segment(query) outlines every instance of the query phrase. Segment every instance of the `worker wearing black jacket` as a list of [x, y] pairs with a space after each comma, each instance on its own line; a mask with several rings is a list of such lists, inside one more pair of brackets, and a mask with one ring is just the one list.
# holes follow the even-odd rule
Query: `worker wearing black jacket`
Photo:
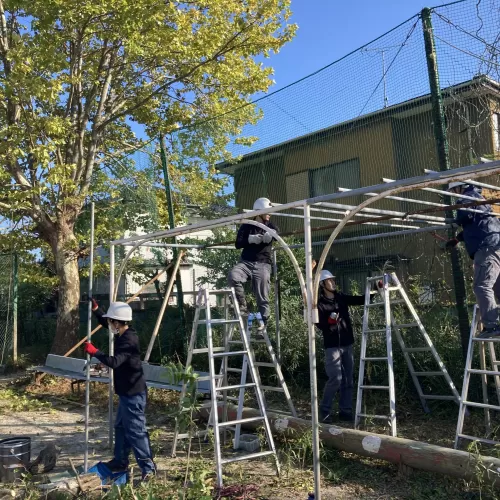
[[[236, 296], [241, 314], [247, 314], [248, 310], [243, 285], [250, 279], [252, 283], [252, 288], [257, 302], [257, 306], [265, 325], [270, 314], [269, 301], [271, 269], [271, 257], [273, 237], [271, 233], [257, 226], [249, 224], [243, 224], [239, 229], [235, 245], [237, 249], [242, 249], [241, 259], [239, 263], [230, 270], [228, 277], [228, 284], [235, 289]], [[277, 232], [277, 228], [271, 223], [269, 213], [256, 217], [256, 221], [260, 222], [272, 230]], [[253, 209], [257, 210], [271, 207], [271, 202], [266, 198], [260, 198], [255, 201]]]
[[132, 309], [128, 304], [121, 302], [113, 302], [105, 315], [99, 308], [97, 302], [93, 300], [92, 308], [99, 322], [103, 327], [108, 328], [115, 334], [114, 347], [114, 356], [108, 356], [89, 343], [85, 342], [85, 352], [95, 357], [105, 365], [114, 370], [114, 383], [115, 391], [119, 398], [119, 404], [115, 424], [115, 437], [114, 458], [105, 464], [114, 472], [128, 469], [130, 452], [133, 451], [137, 462], [142, 472], [143, 479], [155, 474], [155, 466], [153, 461], [149, 438], [146, 428], [145, 410], [147, 395], [147, 388], [140, 357], [139, 340], [134, 329], [128, 326], [132, 319]]
[[353, 421], [352, 406], [354, 361], [353, 352], [354, 335], [349, 310], [350, 305], [364, 305], [364, 296], [355, 296], [347, 295], [337, 291], [333, 275], [328, 270], [322, 270], [320, 278], [320, 289], [318, 301], [318, 311], [319, 321], [316, 325], [323, 333], [325, 356], [325, 368], [328, 378], [320, 407], [320, 420], [328, 424], [333, 420], [330, 414], [335, 396], [340, 389], [339, 410], [339, 419], [346, 421]]

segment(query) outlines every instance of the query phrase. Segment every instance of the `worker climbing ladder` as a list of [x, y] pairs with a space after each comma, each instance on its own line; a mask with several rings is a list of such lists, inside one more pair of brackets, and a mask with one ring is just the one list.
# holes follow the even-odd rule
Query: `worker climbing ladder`
[[[461, 399], [454, 448], [458, 449], [461, 439], [473, 441], [478, 441], [486, 444], [499, 445], [500, 441], [492, 439], [490, 439], [492, 431], [491, 424], [491, 416], [490, 411], [500, 411], [500, 373], [499, 369], [500, 361], [497, 360], [495, 347], [500, 341], [500, 337], [482, 339], [477, 337], [478, 330], [481, 320], [477, 304], [474, 308], [464, 375]], [[484, 408], [485, 424], [485, 430], [484, 437], [478, 437], [467, 434], [463, 431], [467, 408], [470, 407]], [[472, 374], [481, 375], [482, 396], [483, 402], [476, 402], [469, 400], [470, 379]], [[490, 404], [488, 390], [488, 377], [493, 377], [494, 381], [496, 396], [498, 405]], [[472, 364], [474, 357], [474, 348], [476, 345], [479, 349], [479, 359], [480, 369], [472, 368]]]
[[[365, 299], [363, 322], [355, 421], [355, 429], [359, 426], [360, 420], [368, 418], [385, 420], [389, 422], [392, 436], [397, 436], [396, 417], [396, 401], [394, 377], [393, 352], [393, 333], [400, 346], [418, 395], [425, 412], [429, 412], [427, 400], [452, 400], [459, 403], [460, 397], [443, 363], [421, 321], [415, 309], [395, 273], [366, 278]], [[388, 391], [389, 399], [389, 415], [382, 415], [370, 414], [362, 411], [363, 399], [365, 391], [377, 390]], [[365, 369], [367, 363], [387, 363], [388, 385], [373, 385], [365, 382]], [[444, 377], [452, 395], [425, 394], [420, 381], [421, 377]], [[385, 335], [385, 344], [386, 354], [382, 356], [368, 356], [367, 352], [370, 345], [375, 345], [375, 335]], [[438, 367], [435, 371], [421, 370], [416, 370], [414, 364], [421, 365], [418, 356], [430, 354]], [[380, 323], [375, 325], [370, 325], [370, 313], [374, 308], [383, 308], [384, 312], [382, 320], [375, 317], [371, 323]], [[395, 314], [397, 312], [398, 321]]]
[[[222, 487], [222, 464], [273, 455], [279, 474], [279, 465], [269, 422], [266, 411], [263, 392], [250, 343], [249, 335], [250, 331], [245, 329], [245, 324], [237, 303], [234, 289], [217, 291], [200, 288], [197, 299], [195, 314], [186, 363], [186, 371], [192, 366], [193, 356], [199, 354], [208, 355], [209, 367], [209, 375], [198, 380], [209, 380], [211, 388], [210, 401], [203, 406], [210, 409], [209, 425], [206, 430], [181, 434], [176, 423], [172, 452], [175, 456], [178, 440], [207, 435], [210, 427], [213, 428], [217, 482], [218, 487]], [[238, 449], [241, 425], [249, 422], [262, 422], [269, 450], [223, 458], [221, 454], [221, 432], [228, 430], [235, 432], [234, 448]], [[229, 296], [233, 304], [232, 317], [217, 319], [211, 318], [210, 299], [215, 294]], [[253, 389], [260, 415], [252, 418], [242, 418], [243, 398], [247, 389]], [[223, 326], [225, 331], [223, 337], [223, 346], [219, 347], [214, 346], [213, 326]], [[227, 419], [227, 401], [238, 401], [237, 419], [231, 421]], [[199, 326], [206, 326], [207, 347], [196, 348]], [[228, 358], [242, 357], [242, 368], [229, 367]], [[230, 384], [228, 380], [232, 373], [240, 374], [239, 384]], [[187, 390], [186, 383], [182, 385], [180, 401], [182, 406]], [[215, 362], [217, 358], [221, 359], [220, 370], [216, 371]], [[227, 393], [238, 391], [239, 396], [232, 396]], [[252, 381], [246, 381], [248, 372]], [[241, 346], [235, 350], [231, 349], [237, 345]], [[205, 318], [201, 318], [203, 310]], [[219, 412], [221, 406], [223, 411]], [[265, 342], [266, 333], [263, 340]]]

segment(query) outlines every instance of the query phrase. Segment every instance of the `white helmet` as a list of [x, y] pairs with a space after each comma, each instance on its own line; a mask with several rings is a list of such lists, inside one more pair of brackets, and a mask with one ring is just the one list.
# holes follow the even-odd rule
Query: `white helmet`
[[467, 185], [466, 183], [459, 181], [453, 181], [455, 182], [451, 182], [448, 187], [448, 190], [450, 190], [454, 188]]
[[124, 322], [132, 321], [132, 308], [127, 304], [123, 302], [112, 302], [109, 307], [107, 313], [103, 315], [104, 318], [108, 318]]
[[328, 279], [334, 279], [335, 277], [330, 271], [326, 270], [322, 270], [320, 274], [320, 282], [321, 282]]
[[268, 198], [259, 198], [254, 202], [253, 206], [253, 210], [260, 210], [272, 207], [271, 202]]

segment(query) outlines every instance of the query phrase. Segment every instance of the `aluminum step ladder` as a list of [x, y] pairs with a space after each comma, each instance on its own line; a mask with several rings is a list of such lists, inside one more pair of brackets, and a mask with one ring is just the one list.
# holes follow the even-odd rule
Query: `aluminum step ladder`
[[[451, 400], [459, 404], [460, 396], [444, 365], [407, 294], [394, 272], [382, 276], [368, 277], [366, 284], [361, 348], [355, 420], [355, 428], [359, 428], [360, 420], [367, 418], [385, 420], [389, 422], [392, 436], [397, 436], [395, 391], [393, 357], [393, 332], [401, 349], [425, 413], [430, 411], [427, 404], [427, 400]], [[362, 412], [363, 395], [366, 390], [379, 390], [388, 391], [389, 397], [389, 415], [376, 415]], [[388, 369], [388, 385], [367, 385], [364, 380], [366, 363], [386, 362]], [[451, 395], [424, 394], [419, 377], [443, 377], [450, 390]], [[367, 348], [370, 341], [376, 334], [385, 334], [386, 356], [367, 356]], [[436, 371], [419, 371], [415, 369], [414, 363], [418, 363], [418, 359], [411, 358], [419, 353], [426, 353], [431, 354], [437, 366]], [[370, 311], [374, 308], [384, 307], [384, 325], [373, 328], [369, 326]], [[414, 339], [418, 339], [424, 343], [416, 347], [408, 347], [403, 337], [403, 331]], [[400, 313], [408, 312], [412, 318], [399, 323], [395, 317], [393, 308], [397, 308]], [[372, 285], [382, 280], [382, 287], [372, 291]], [[371, 295], [379, 296], [380, 300], [371, 302]]]
[[[263, 393], [243, 318], [240, 313], [234, 289], [217, 291], [206, 289], [200, 289], [196, 302], [195, 314], [186, 363], [186, 370], [192, 366], [193, 355], [200, 354], [208, 355], [209, 373], [208, 377], [198, 377], [198, 381], [209, 380], [211, 388], [210, 401], [201, 407], [210, 408], [209, 425], [206, 430], [200, 431], [193, 435], [189, 433], [181, 434], [176, 422], [172, 451], [172, 455], [175, 455], [179, 439], [208, 435], [211, 426], [213, 430], [217, 485], [220, 489], [223, 483], [222, 466], [228, 463], [273, 455], [278, 475], [280, 468], [269, 421], [266, 411]], [[242, 423], [262, 422], [269, 450], [223, 458], [221, 452], [221, 431], [232, 430], [239, 435]], [[216, 319], [211, 318], [210, 297], [215, 294], [228, 294], [234, 305], [232, 318]], [[243, 398], [245, 389], [254, 389], [260, 416], [242, 419]], [[214, 347], [212, 328], [217, 325], [225, 326], [223, 347]], [[206, 326], [207, 347], [195, 348], [199, 326]], [[236, 420], [228, 421], [227, 416], [227, 401], [238, 401], [238, 411]], [[228, 357], [242, 357], [242, 368], [233, 368], [228, 366]], [[227, 378], [230, 373], [240, 374], [240, 383], [230, 385]], [[181, 405], [186, 395], [187, 387], [183, 384], [180, 397]], [[216, 373], [215, 362], [217, 358], [221, 358], [221, 369]], [[228, 392], [239, 391], [239, 397], [228, 396]], [[239, 440], [235, 436], [234, 449], [239, 448]], [[241, 344], [240, 350], [230, 350], [237, 343]], [[241, 340], [233, 339], [233, 332], [238, 333]], [[222, 405], [223, 411], [220, 418], [218, 409]], [[247, 373], [250, 373], [251, 382], [247, 382]], [[205, 311], [205, 318], [201, 319], [201, 311]]]
[[[490, 411], [500, 411], [500, 373], [499, 369], [500, 361], [497, 360], [495, 348], [500, 341], [500, 337], [485, 339], [478, 339], [477, 335], [481, 321], [478, 306], [475, 304], [473, 312], [466, 363], [465, 367], [461, 399], [458, 418], [454, 448], [458, 449], [461, 439], [480, 442], [492, 445], [500, 445], [500, 441], [487, 438], [491, 435], [491, 418]], [[468, 407], [484, 408], [485, 426], [485, 430], [484, 437], [477, 437], [463, 433], [464, 421]], [[472, 374], [481, 375], [482, 393], [483, 402], [482, 403], [469, 400], [469, 387]], [[490, 404], [488, 390], [488, 377], [493, 377], [495, 386], [497, 401], [498, 405]], [[472, 368], [472, 363], [474, 356], [474, 346], [479, 346], [479, 357], [480, 369]]]

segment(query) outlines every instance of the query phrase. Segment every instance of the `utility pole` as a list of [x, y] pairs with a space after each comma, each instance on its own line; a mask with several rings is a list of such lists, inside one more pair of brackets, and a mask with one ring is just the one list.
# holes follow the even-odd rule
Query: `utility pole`
[[[160, 147], [161, 161], [163, 170], [167, 204], [169, 219], [169, 225], [172, 230], [175, 226], [175, 222], [172, 198], [170, 176], [169, 177], [165, 140], [163, 135], [160, 135]], [[184, 330], [185, 323], [184, 312], [184, 303], [180, 267], [176, 276], [177, 300], [182, 330]], [[178, 255], [178, 249], [174, 247], [173, 250], [173, 258], [176, 262]], [[176, 238], [174, 238], [174, 243], [176, 242]]]
[[[439, 169], [443, 171], [450, 169], [449, 152], [443, 103], [439, 80], [437, 57], [432, 22], [432, 10], [425, 7], [421, 12], [427, 65], [431, 96], [432, 114], [436, 144]], [[467, 355], [470, 325], [468, 312], [466, 290], [461, 256], [456, 247], [451, 250], [452, 271], [462, 348], [464, 361]], [[448, 235], [451, 240], [455, 235], [455, 230], [450, 228]], [[455, 218], [452, 210], [446, 212], [446, 218]], [[450, 198], [445, 196], [444, 203], [450, 205]]]

